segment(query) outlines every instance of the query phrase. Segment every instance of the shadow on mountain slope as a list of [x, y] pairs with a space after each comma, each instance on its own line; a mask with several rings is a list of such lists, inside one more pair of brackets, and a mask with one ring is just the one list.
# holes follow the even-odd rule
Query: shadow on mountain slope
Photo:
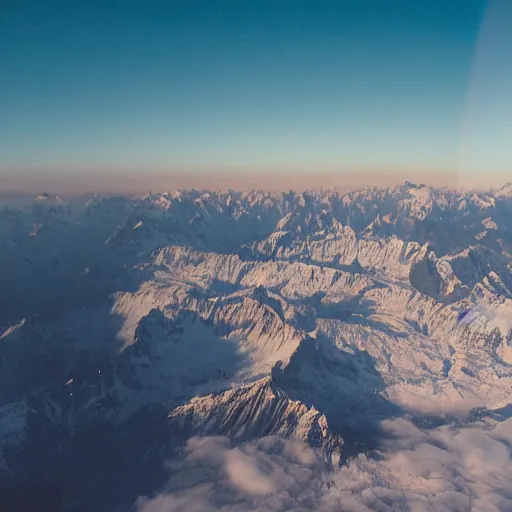
[[[86, 512], [93, 510], [114, 510], [114, 506], [125, 505], [124, 511], [140, 494], [152, 494], [166, 479], [165, 462], [172, 457], [174, 449], [187, 439], [187, 433], [174, 430], [167, 419], [169, 409], [193, 397], [199, 387], [212, 381], [227, 382], [244, 362], [235, 345], [216, 336], [211, 325], [201, 319], [195, 313], [185, 312], [172, 319], [166, 318], [161, 311], [153, 310], [138, 323], [134, 343], [119, 354], [107, 353], [99, 347], [80, 350], [69, 340], [69, 351], [63, 353], [46, 343], [50, 355], [60, 355], [60, 359], [52, 364], [44, 352], [33, 354], [30, 344], [41, 328], [28, 332], [27, 357], [15, 362], [12, 377], [19, 377], [16, 387], [10, 383], [8, 396], [1, 396], [5, 403], [19, 402], [22, 408], [20, 420], [25, 423], [23, 443], [3, 444], [0, 453], [10, 471], [0, 476], [0, 509], [20, 512], [36, 510]], [[124, 416], [124, 408], [134, 412]], [[43, 349], [46, 340], [40, 340]]]
[[90, 307], [117, 291], [136, 291], [140, 280], [133, 266], [138, 262], [129, 254], [121, 254], [105, 245], [102, 240], [97, 240], [86, 232], [66, 231], [59, 236], [58, 246], [46, 246], [40, 249], [33, 249], [22, 246], [12, 251], [0, 253], [0, 302], [2, 306], [0, 313], [0, 327], [37, 314], [50, 317], [81, 307]]
[[173, 457], [176, 447], [182, 444], [183, 440], [178, 439], [167, 421], [167, 410], [162, 406], [147, 406], [119, 426], [98, 422], [85, 428], [78, 428], [73, 431], [60, 431], [49, 424], [42, 426], [34, 417], [29, 424], [30, 433], [28, 442], [19, 450], [11, 449], [10, 459], [16, 462], [16, 478], [3, 478], [0, 482], [0, 504], [3, 512], [32, 512], [37, 509], [46, 512], [76, 512], [128, 510], [139, 494], [150, 494], [163, 485], [168, 477], [165, 461]]
[[309, 338], [299, 347], [286, 367], [277, 364], [273, 372], [274, 381], [291, 399], [300, 401], [322, 412], [327, 418], [330, 431], [342, 437], [344, 441], [344, 460], [362, 452], [370, 453], [379, 447], [380, 428], [379, 424], [382, 420], [402, 415], [403, 411], [397, 406], [389, 402], [382, 394], [385, 388], [385, 383], [375, 367], [374, 361], [366, 351], [356, 350], [352, 353], [337, 349], [325, 336], [319, 335], [317, 339]]

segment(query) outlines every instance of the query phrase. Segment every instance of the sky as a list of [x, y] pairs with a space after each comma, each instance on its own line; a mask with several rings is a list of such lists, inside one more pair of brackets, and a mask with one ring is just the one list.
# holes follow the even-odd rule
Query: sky
[[508, 153], [510, 90], [512, 75], [510, 24], [512, 11], [506, 0], [392, 0], [316, 0], [265, 0], [73, 1], [10, 0], [0, 13], [0, 182], [18, 177], [40, 179], [57, 174], [69, 178], [107, 174], [116, 179], [135, 174], [196, 175], [236, 174], [239, 178], [260, 173], [276, 173], [286, 177], [299, 173], [325, 174], [369, 172], [470, 173], [477, 176], [489, 171], [489, 158], [494, 171], [506, 172], [512, 158]]

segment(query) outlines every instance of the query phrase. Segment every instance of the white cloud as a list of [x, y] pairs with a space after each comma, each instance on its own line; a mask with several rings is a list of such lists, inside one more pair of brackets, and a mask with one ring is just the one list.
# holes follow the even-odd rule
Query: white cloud
[[382, 423], [386, 439], [382, 458], [377, 460], [361, 455], [339, 470], [328, 474], [311, 448], [296, 442], [269, 438], [234, 448], [226, 438], [192, 439], [188, 444], [185, 458], [171, 465], [171, 477], [167, 488], [154, 498], [141, 498], [138, 503], [138, 512], [239, 512], [260, 511], [274, 512], [287, 511], [349, 512], [442, 511], [451, 512], [512, 510], [512, 462], [510, 449], [512, 420], [495, 425], [480, 424], [458, 429], [446, 426], [428, 431], [422, 431], [403, 418]]
[[276, 511], [287, 510], [311, 510], [319, 501], [321, 486], [320, 462], [310, 448], [300, 443], [292, 441], [284, 441], [274, 437], [265, 438], [241, 447], [232, 447], [227, 439], [215, 437], [199, 439], [195, 438], [189, 441], [184, 459], [170, 464], [171, 477], [166, 490], [153, 499], [141, 498], [138, 504], [139, 512], [192, 512], [196, 511], [208, 512], [219, 511], [228, 512], [256, 510]]
[[254, 459], [249, 455], [240, 449], [236, 448], [226, 453], [226, 462], [225, 466], [230, 481], [235, 488], [249, 495], [268, 494], [278, 491], [275, 483], [270, 477], [272, 470], [269, 468], [259, 467], [258, 461]]

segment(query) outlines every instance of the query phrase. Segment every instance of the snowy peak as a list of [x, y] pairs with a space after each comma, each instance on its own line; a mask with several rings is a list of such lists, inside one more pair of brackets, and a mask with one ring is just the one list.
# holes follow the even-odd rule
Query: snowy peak
[[508, 198], [512, 197], [512, 183], [508, 182], [496, 191], [497, 196], [508, 197]]
[[274, 384], [271, 378], [265, 378], [248, 385], [220, 393], [194, 399], [184, 406], [177, 409], [169, 416], [170, 421], [178, 428], [192, 435], [226, 435], [239, 441], [248, 440], [270, 435], [277, 435], [290, 439], [297, 439], [321, 449], [325, 447], [326, 455], [332, 462], [339, 462], [343, 444], [339, 437], [330, 435], [326, 417], [313, 407], [309, 407], [298, 401], [292, 400]]

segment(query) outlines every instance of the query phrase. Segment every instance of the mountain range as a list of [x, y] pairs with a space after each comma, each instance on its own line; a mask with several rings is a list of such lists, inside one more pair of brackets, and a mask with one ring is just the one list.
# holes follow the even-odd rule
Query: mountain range
[[[164, 512], [183, 509], [140, 505], [139, 497], [156, 495], [170, 477], [166, 461], [178, 460], [196, 439], [227, 438], [237, 450], [269, 438], [299, 443], [312, 450], [327, 474], [334, 474], [361, 456], [373, 461], [386, 456], [384, 425], [401, 420], [424, 432], [444, 428], [496, 428], [510, 418], [512, 407], [512, 184], [491, 190], [464, 191], [405, 183], [393, 187], [278, 193], [257, 190], [250, 192], [177, 191], [136, 197], [92, 197], [82, 200], [62, 198], [46, 193], [36, 197], [10, 197], [0, 205], [0, 497], [3, 510], [91, 511], [156, 510]], [[496, 506], [495, 510], [511, 510], [511, 489]], [[400, 509], [366, 504], [367, 510], [421, 510], [409, 504]], [[472, 321], [460, 322], [461, 314], [470, 311]], [[473, 503], [457, 510], [481, 510]], [[268, 507], [256, 510], [293, 510]]]

